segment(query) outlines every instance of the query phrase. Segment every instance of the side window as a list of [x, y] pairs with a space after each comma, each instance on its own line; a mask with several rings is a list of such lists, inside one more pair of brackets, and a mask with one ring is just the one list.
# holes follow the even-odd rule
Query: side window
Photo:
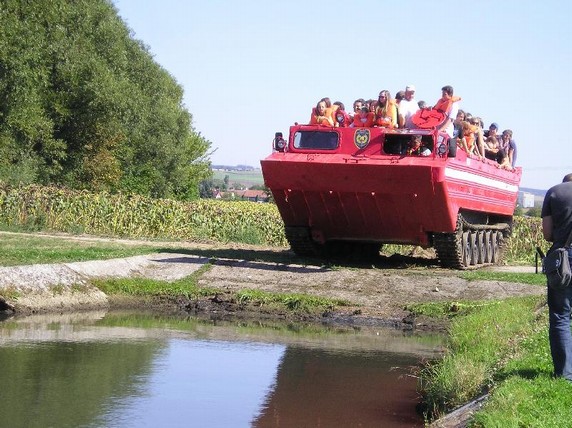
[[330, 150], [334, 150], [338, 148], [339, 142], [338, 134], [335, 132], [324, 131], [326, 132], [316, 131], [299, 131], [294, 134], [294, 148], [299, 149], [309, 149]]
[[408, 145], [408, 141], [412, 138], [408, 135], [390, 134], [385, 134], [385, 137], [383, 145], [383, 152], [386, 154], [400, 155], [406, 152]]
[[[385, 139], [383, 145], [383, 153], [391, 155], [408, 155], [413, 136], [412, 134], [385, 134]], [[421, 135], [421, 145], [419, 150], [417, 148], [416, 155], [428, 156], [434, 152], [433, 139], [431, 135]]]

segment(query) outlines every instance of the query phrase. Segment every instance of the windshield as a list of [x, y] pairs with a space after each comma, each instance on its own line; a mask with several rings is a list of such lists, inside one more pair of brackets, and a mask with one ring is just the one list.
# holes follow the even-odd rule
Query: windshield
[[297, 149], [311, 149], [330, 150], [334, 150], [338, 148], [339, 142], [338, 134], [336, 132], [322, 131], [297, 131], [294, 135], [294, 147]]

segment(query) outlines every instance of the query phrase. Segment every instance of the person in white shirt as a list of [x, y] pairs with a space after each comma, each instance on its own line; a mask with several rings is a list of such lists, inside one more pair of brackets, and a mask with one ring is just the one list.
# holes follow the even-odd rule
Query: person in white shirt
[[407, 85], [405, 91], [404, 98], [399, 104], [399, 114], [403, 117], [404, 123], [404, 127], [410, 129], [415, 128], [415, 127], [411, 120], [413, 116], [419, 109], [418, 103], [414, 98], [415, 90], [415, 86], [411, 85]]

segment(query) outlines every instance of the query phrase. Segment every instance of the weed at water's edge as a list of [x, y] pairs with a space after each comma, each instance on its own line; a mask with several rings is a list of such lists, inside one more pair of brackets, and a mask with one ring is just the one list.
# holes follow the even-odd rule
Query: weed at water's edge
[[444, 357], [440, 360], [429, 362], [421, 372], [420, 387], [430, 417], [438, 416], [478, 396], [493, 384], [500, 370], [518, 351], [522, 341], [537, 328], [538, 320], [536, 316], [537, 310], [544, 298], [537, 296], [514, 298], [473, 307], [464, 315], [455, 317], [451, 323], [447, 349]]

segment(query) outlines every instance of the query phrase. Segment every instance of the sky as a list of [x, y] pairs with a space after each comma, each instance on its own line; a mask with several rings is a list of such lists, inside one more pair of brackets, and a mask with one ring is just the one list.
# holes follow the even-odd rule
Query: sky
[[498, 123], [500, 130], [511, 129], [517, 145], [517, 165], [523, 168], [521, 187], [546, 189], [560, 182], [565, 174], [572, 172], [572, 143], [569, 130], [572, 96], [571, 74], [572, 64], [572, 3], [567, 0], [516, 0], [465, 2], [442, 0], [377, 0], [329, 1], [219, 0], [112, 0], [119, 14], [133, 33], [133, 37], [143, 42], [158, 63], [171, 74], [184, 89], [184, 104], [193, 117], [193, 128], [212, 143], [210, 157], [212, 164], [260, 166], [260, 161], [271, 153], [274, 134], [279, 131], [286, 135], [294, 122], [307, 123], [313, 106], [324, 96], [344, 103], [348, 111], [356, 98], [374, 99], [385, 88], [393, 95], [410, 83], [416, 86], [415, 98], [433, 105], [441, 95], [441, 86], [450, 85], [462, 99], [460, 108], [482, 118], [486, 129], [491, 122]]

